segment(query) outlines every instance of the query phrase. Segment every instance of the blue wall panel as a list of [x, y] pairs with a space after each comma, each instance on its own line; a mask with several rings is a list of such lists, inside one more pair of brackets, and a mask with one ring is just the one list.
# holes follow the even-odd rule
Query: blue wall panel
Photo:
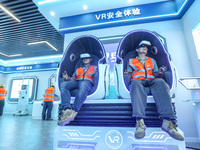
[[0, 66], [0, 72], [6, 74], [12, 73], [23, 72], [38, 71], [43, 71], [56, 70], [57, 68], [57, 66], [58, 62], [53, 63], [40, 64], [32, 65], [28, 65], [18, 66], [14, 66], [8, 67]]
[[195, 0], [187, 0], [183, 1], [184, 0], [181, 1], [176, 3], [175, 1], [168, 1], [155, 3], [126, 7], [121, 8], [95, 12], [86, 14], [79, 15], [60, 18], [60, 23], [59, 30], [62, 35], [66, 33], [82, 31], [87, 30], [91, 30], [95, 29], [104, 28], [134, 24], [151, 22], [156, 21], [161, 21], [175, 19], [180, 19], [182, 16], [184, 14], [194, 1]]

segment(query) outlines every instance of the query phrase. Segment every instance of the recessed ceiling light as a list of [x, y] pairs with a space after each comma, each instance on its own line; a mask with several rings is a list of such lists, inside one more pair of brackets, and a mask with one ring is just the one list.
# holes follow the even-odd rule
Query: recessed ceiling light
[[0, 54], [5, 56], [8, 57], [9, 57], [22, 56], [22, 54], [16, 54], [10, 55], [0, 52]]
[[9, 15], [19, 22], [22, 22], [16, 17], [8, 10], [0, 4], [0, 8]]
[[51, 11], [50, 14], [51, 16], [55, 16], [55, 12]]
[[129, 4], [130, 3], [134, 0], [128, 0]]
[[87, 5], [83, 5], [83, 9], [86, 10], [88, 9]]
[[47, 44], [55, 50], [58, 51], [55, 47], [48, 42], [46, 41], [38, 41], [40, 42], [36, 42], [28, 43], [28, 45], [38, 44], [45, 43]]
[[42, 4], [54, 2], [57, 0], [46, 0], [38, 2], [39, 5]]

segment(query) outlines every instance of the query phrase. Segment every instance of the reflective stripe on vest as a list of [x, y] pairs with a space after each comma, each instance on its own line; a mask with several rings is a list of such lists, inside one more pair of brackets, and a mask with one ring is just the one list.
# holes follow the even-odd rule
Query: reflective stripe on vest
[[45, 93], [44, 100], [45, 101], [52, 101], [53, 103], [54, 99], [54, 88], [48, 88]]
[[0, 100], [4, 100], [6, 95], [6, 90], [4, 88], [0, 88]]
[[146, 59], [144, 66], [137, 58], [129, 59], [129, 64], [133, 69], [135, 71], [133, 71], [131, 79], [133, 80], [136, 79], [151, 79], [155, 78], [153, 74], [153, 69], [155, 62], [155, 60], [153, 58], [147, 57], [147, 61]]
[[89, 66], [88, 71], [87, 69], [86, 74], [84, 71], [82, 67], [81, 67], [77, 69], [76, 69], [75, 73], [76, 77], [76, 80], [88, 80], [92, 82], [94, 85], [94, 77], [93, 76], [95, 71], [97, 67], [98, 66], [91, 65], [93, 66]]

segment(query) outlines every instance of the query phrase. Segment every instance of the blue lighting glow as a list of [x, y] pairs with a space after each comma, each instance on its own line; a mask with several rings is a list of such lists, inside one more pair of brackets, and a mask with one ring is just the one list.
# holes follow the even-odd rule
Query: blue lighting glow
[[124, 37], [122, 36], [120, 36], [118, 37], [105, 38], [100, 39], [102, 38], [98, 39], [101, 41], [107, 40], [120, 39]]
[[155, 146], [133, 146], [133, 150], [142, 150], [140, 149], [145, 150], [153, 150], [151, 149], [156, 150], [168, 150], [168, 149], [162, 146], [161, 147]]
[[144, 137], [144, 141], [143, 139], [142, 141], [134, 138], [134, 133], [131, 131], [127, 131], [127, 133], [132, 134], [127, 137], [131, 139], [135, 142], [140, 142], [144, 143], [142, 142], [147, 143], [145, 142], [152, 143], [152, 142], [155, 143], [153, 142], [158, 143], [163, 143], [167, 141], [168, 140], [172, 139], [172, 138], [168, 136], [166, 132], [153, 132], [148, 136]]
[[[57, 135], [54, 139], [54, 144], [55, 148], [77, 149], [83, 149], [92, 150], [96, 149], [101, 150], [109, 150], [113, 149], [120, 150], [153, 150], [151, 149], [158, 150], [185, 150], [185, 141], [178, 141], [170, 137], [167, 133], [163, 131], [159, 128], [150, 128], [146, 131], [146, 135], [147, 136], [142, 139], [135, 139], [133, 131], [134, 133], [135, 128], [131, 127], [130, 128], [122, 127], [93, 127], [89, 126], [85, 127], [81, 126], [66, 126], [62, 127], [57, 127], [56, 134]], [[64, 134], [66, 134], [71, 137], [70, 138], [69, 140]], [[94, 139], [92, 139], [96, 136], [98, 136], [98, 138]]]
[[49, 3], [57, 1], [58, 0], [46, 0], [38, 2], [39, 5], [47, 3]]
[[53, 56], [39, 57], [32, 58], [22, 59], [13, 60], [7, 61], [3, 61], [6, 63], [19, 62], [25, 61], [36, 60], [50, 59], [55, 58], [62, 58], [63, 55], [56, 55], [58, 56]]
[[68, 139], [73, 140], [85, 140], [94, 141], [95, 139], [100, 137], [99, 135], [95, 135], [99, 132], [102, 132], [98, 130], [93, 133], [94, 134], [89, 135], [85, 135], [80, 133], [80, 131], [76, 130], [67, 130], [65, 129], [63, 130], [64, 132], [63, 136], [66, 136]]

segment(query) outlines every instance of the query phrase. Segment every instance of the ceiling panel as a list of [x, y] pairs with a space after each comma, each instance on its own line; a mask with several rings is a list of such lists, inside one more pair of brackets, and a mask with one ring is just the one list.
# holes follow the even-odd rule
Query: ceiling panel
[[[63, 53], [63, 47], [64, 39], [60, 34], [47, 20], [38, 10], [37, 6], [30, 0], [14, 0], [16, 1], [8, 0], [0, 0], [0, 4], [14, 14], [21, 22], [18, 22], [6, 13], [0, 8], [0, 55], [0, 59], [5, 60], [24, 58], [42, 56], [55, 55]], [[27, 43], [38, 42], [41, 41], [47, 41], [59, 51], [55, 50], [51, 47], [45, 43], [38, 44], [34, 45], [27, 45]], [[22, 54], [22, 56], [8, 57], [15, 54]], [[2, 53], [6, 54], [7, 56], [1, 54]]]

